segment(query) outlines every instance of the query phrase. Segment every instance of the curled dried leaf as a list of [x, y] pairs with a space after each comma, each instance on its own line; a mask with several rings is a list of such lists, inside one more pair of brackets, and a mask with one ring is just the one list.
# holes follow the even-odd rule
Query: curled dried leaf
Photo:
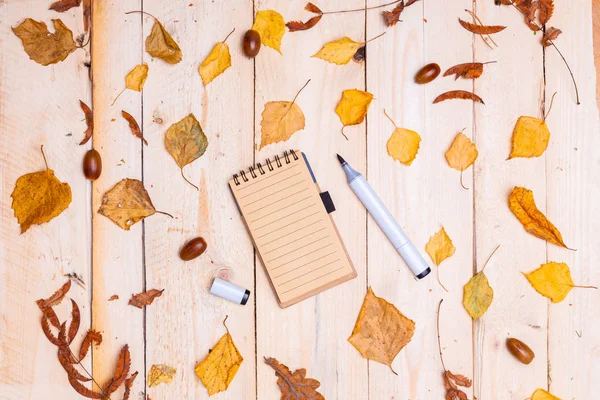
[[56, 346], [60, 346], [62, 344], [58, 338], [58, 337], [53, 334], [50, 327], [48, 319], [46, 316], [42, 316], [41, 320], [42, 330], [46, 337], [50, 342]]
[[382, 13], [386, 26], [390, 27], [396, 25], [400, 20], [399, 18], [405, 7], [405, 5], [404, 1], [400, 1], [392, 10], [393, 11], [383, 11]]
[[126, 111], [122, 110], [122, 115], [124, 119], [128, 122], [130, 129], [133, 135], [143, 141], [145, 145], [148, 145], [148, 143], [144, 137], [138, 124], [134, 117]]
[[306, 378], [306, 369], [297, 369], [293, 374], [286, 365], [280, 363], [274, 358], [264, 358], [265, 363], [275, 370], [275, 373], [278, 378], [277, 383], [281, 393], [281, 400], [325, 400], [323, 395], [316, 391], [320, 387], [320, 383], [317, 379]]
[[86, 131], [84, 132], [84, 136], [83, 140], [78, 145], [82, 145], [88, 142], [91, 137], [92, 137], [94, 125], [93, 113], [91, 109], [83, 102], [80, 99], [80, 106], [84, 113], [87, 127]]
[[435, 104], [446, 100], [455, 99], [471, 100], [475, 102], [479, 102], [480, 103], [485, 104], [483, 100], [477, 95], [471, 92], [466, 91], [462, 90], [454, 90], [443, 93], [434, 99], [433, 104]]
[[124, 386], [125, 388], [123, 396], [123, 400], [128, 400], [130, 396], [131, 389], [136, 378], [138, 374], [136, 370], [130, 377], [125, 380], [125, 384]]
[[310, 2], [306, 4], [305, 9], [307, 11], [317, 14], [322, 14], [322, 12], [320, 8], [314, 4]]
[[288, 28], [290, 32], [303, 31], [310, 29], [316, 25], [321, 19], [322, 18], [322, 14], [314, 16], [305, 22], [301, 21], [292, 21], [285, 23]]
[[79, 381], [84, 382], [88, 382], [92, 379], [81, 374], [69, 360], [70, 352], [67, 347], [64, 349], [59, 349], [57, 356], [60, 363], [64, 370], [67, 372], [68, 376], [74, 378]]
[[151, 290], [133, 295], [128, 304], [136, 307], [141, 309], [144, 306], [151, 305], [155, 298], [162, 296], [164, 290], [152, 289]]
[[71, 299], [72, 305], [72, 319], [69, 328], [67, 338], [69, 344], [72, 343], [79, 330], [81, 318], [80, 317], [80, 311], [79, 307], [75, 301]]
[[455, 75], [455, 80], [459, 78], [470, 79], [474, 79], [478, 78], [482, 75], [483, 71], [483, 63], [475, 62], [473, 63], [465, 63], [456, 65], [450, 68], [445, 72], [443, 76]]
[[69, 382], [75, 391], [81, 395], [87, 398], [94, 399], [101, 399], [104, 397], [103, 394], [95, 392], [86, 387], [81, 383], [74, 377], [68, 374], [68, 378]]
[[61, 303], [64, 298], [69, 291], [71, 287], [71, 280], [69, 280], [47, 299], [38, 300], [38, 306], [43, 307], [41, 306], [48, 307], [53, 307]]
[[99, 346], [102, 342], [102, 335], [98, 332], [92, 329], [89, 329], [81, 344], [79, 353], [78, 357], [80, 361], [86, 357], [92, 342]]
[[467, 22], [459, 18], [459, 24], [468, 31], [477, 34], [483, 35], [487, 35], [497, 33], [505, 29], [507, 26], [493, 26], [479, 25]]
[[558, 38], [558, 36], [563, 32], [559, 29], [554, 27], [549, 27], [551, 28], [546, 29], [546, 31], [543, 38], [542, 39], [542, 43], [544, 47], [547, 47], [552, 45], [552, 41], [553, 41]]
[[155, 19], [154, 25], [150, 34], [147, 38], [145, 44], [147, 52], [153, 57], [161, 58], [168, 63], [173, 64], [179, 63], [182, 59], [182, 52], [179, 46], [159, 21]]
[[53, 3], [52, 3], [49, 9], [61, 13], [67, 11], [71, 8], [80, 6], [82, 0], [60, 0]]
[[539, 15], [538, 13], [540, 24], [544, 25], [549, 21], [553, 14], [554, 10], [554, 4], [553, 0], [538, 0], [537, 2], [539, 10]]
[[123, 383], [128, 376], [131, 364], [131, 358], [128, 346], [126, 343], [122, 348], [119, 354], [113, 375], [105, 390], [105, 392], [109, 395], [115, 392]]

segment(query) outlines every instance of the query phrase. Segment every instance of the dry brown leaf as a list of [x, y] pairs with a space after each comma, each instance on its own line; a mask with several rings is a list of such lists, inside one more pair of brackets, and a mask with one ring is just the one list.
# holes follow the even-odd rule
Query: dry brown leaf
[[31, 59], [45, 66], [63, 61], [71, 53], [78, 48], [74, 41], [72, 32], [63, 23], [60, 19], [52, 19], [55, 31], [54, 33], [49, 33], [47, 25], [43, 22], [38, 22], [30, 18], [26, 18], [22, 23], [12, 30], [22, 41], [25, 51]]
[[400, 16], [403, 11], [405, 7], [404, 1], [400, 1], [392, 10], [393, 11], [383, 11], [382, 13], [386, 26], [390, 27], [396, 25], [399, 21]]
[[73, 342], [79, 330], [81, 320], [80, 319], [80, 311], [79, 307], [75, 301], [71, 299], [72, 305], [72, 319], [69, 328], [67, 338], [69, 344]]
[[52, 308], [53, 307], [48, 307], [43, 304], [43, 300], [37, 300], [36, 303], [39, 307], [43, 314], [44, 318], [48, 321], [55, 327], [59, 329], [60, 329], [60, 322], [56, 314]]
[[181, 170], [182, 177], [191, 185], [198, 189], [197, 186], [193, 185], [183, 174], [183, 168], [203, 155], [208, 147], [208, 140], [199, 122], [192, 112], [190, 114], [178, 122], [171, 125], [165, 135], [165, 146], [167, 150], [172, 156]]
[[148, 373], [148, 387], [154, 387], [162, 383], [168, 384], [172, 382], [173, 378], [177, 371], [173, 368], [167, 365], [163, 364], [156, 365], [152, 365], [152, 366]]
[[93, 132], [94, 125], [93, 112], [85, 103], [80, 100], [80, 106], [84, 113], [86, 123], [87, 127], [86, 131], [84, 133], [84, 139], [78, 144], [81, 145], [86, 144], [92, 136]]
[[521, 116], [517, 121], [513, 130], [512, 143], [512, 149], [508, 158], [511, 159], [517, 157], [524, 157], [528, 158], [541, 156], [547, 148], [549, 141], [550, 133], [545, 121], [537, 118], [526, 116]]
[[315, 16], [311, 18], [305, 22], [299, 21], [291, 21], [286, 24], [290, 32], [300, 31], [307, 30], [315, 26], [319, 22], [322, 17], [322, 12], [317, 6], [312, 3], [306, 3], [305, 10], [319, 15]]
[[320, 383], [318, 380], [310, 378], [306, 378], [306, 368], [298, 369], [292, 373], [288, 367], [280, 363], [274, 358], [264, 358], [265, 363], [275, 370], [275, 373], [278, 378], [277, 383], [281, 393], [281, 400], [325, 400], [323, 395], [316, 391], [319, 387]]
[[123, 384], [129, 373], [130, 368], [131, 364], [131, 358], [128, 346], [126, 343], [122, 348], [118, 357], [113, 376], [107, 385], [104, 391], [109, 395], [113, 393]]
[[468, 31], [477, 34], [483, 35], [487, 35], [497, 33], [505, 29], [507, 26], [493, 26], [479, 25], [467, 22], [459, 18], [460, 25]]
[[161, 58], [168, 63], [173, 64], [179, 63], [182, 59], [182, 52], [178, 45], [175, 41], [159, 21], [155, 19], [154, 25], [150, 34], [147, 38], [145, 44], [147, 52], [153, 57]]
[[415, 323], [404, 315], [392, 304], [374, 294], [373, 290], [369, 287], [355, 324], [352, 334], [348, 340], [361, 354], [365, 358], [387, 365], [397, 375], [392, 368], [393, 361], [396, 356], [411, 340], [414, 333]]
[[308, 2], [305, 7], [305, 10], [313, 13], [320, 14], [322, 13], [321, 9], [317, 6], [314, 4], [310, 2]]
[[532, 191], [522, 187], [515, 187], [509, 197], [509, 207], [512, 212], [522, 224], [526, 231], [537, 237], [565, 248], [567, 247], [564, 243], [560, 232], [545, 216], [542, 212], [537, 209]]
[[462, 90], [454, 90], [443, 93], [434, 99], [433, 104], [435, 104], [446, 100], [453, 99], [457, 99], [470, 100], [484, 104], [485, 104], [483, 100], [477, 95], [471, 92], [466, 91]]
[[67, 373], [69, 377], [72, 377], [79, 381], [84, 382], [88, 382], [92, 379], [81, 374], [69, 360], [70, 353], [67, 347], [64, 349], [59, 349], [57, 355], [59, 362], [63, 368]]
[[88, 33], [89, 27], [91, 24], [91, 0], [83, 0], [83, 21], [84, 31]]
[[49, 324], [48, 318], [44, 315], [41, 319], [42, 330], [46, 337], [50, 342], [56, 346], [60, 346], [62, 344], [59, 339], [58, 337], [53, 334]]
[[102, 342], [102, 335], [98, 332], [92, 329], [89, 329], [81, 344], [79, 353], [77, 358], [81, 361], [86, 357], [92, 342], [99, 346]]
[[58, 0], [51, 4], [50, 8], [48, 9], [53, 10], [60, 13], [64, 12], [74, 7], [76, 7], [80, 6], [82, 0]]
[[552, 45], [552, 41], [553, 41], [558, 38], [558, 36], [563, 32], [559, 29], [554, 27], [551, 27], [547, 29], [542, 39], [542, 43], [544, 47], [547, 47]]
[[152, 289], [146, 292], [142, 292], [132, 296], [128, 304], [136, 307], [141, 309], [144, 306], [151, 305], [155, 298], [162, 296], [164, 290]]
[[171, 215], [155, 209], [149, 196], [142, 182], [136, 179], [132, 179], [126, 178], [117, 183], [114, 187], [105, 193], [98, 213], [107, 217], [124, 230], [130, 230], [130, 227], [141, 220], [156, 213]]
[[47, 307], [53, 307], [61, 303], [64, 298], [69, 291], [71, 287], [71, 280], [67, 280], [60, 288], [47, 299], [41, 299], [36, 302], [41, 308], [42, 306]]
[[124, 388], [125, 388], [123, 396], [123, 400], [129, 400], [131, 389], [136, 378], [138, 374], [137, 370], [130, 377], [125, 380], [125, 383]]
[[18, 178], [13, 191], [11, 195], [12, 199], [12, 208], [19, 224], [21, 228], [21, 234], [27, 231], [31, 226], [35, 224], [39, 225], [48, 222], [63, 212], [70, 205], [72, 198], [71, 188], [68, 183], [61, 183], [54, 174], [53, 170], [49, 169], [43, 151], [43, 146], [41, 146], [41, 150], [46, 166], [46, 170], [33, 173], [26, 174]]
[[549, 21], [553, 14], [554, 10], [554, 4], [553, 0], [538, 0], [537, 2], [539, 10], [539, 20], [541, 25], [544, 25]]
[[112, 295], [108, 300], [108, 301], [112, 301], [120, 299], [119, 298], [119, 296], [115, 294], [116, 295]]
[[101, 399], [104, 397], [103, 394], [95, 392], [86, 387], [82, 384], [74, 377], [68, 374], [68, 378], [69, 382], [75, 391], [81, 395], [87, 398], [94, 399]]
[[130, 114], [123, 110], [122, 111], [122, 115], [124, 119], [126, 119], [129, 125], [131, 131], [134, 136], [140, 139], [144, 142], [145, 145], [148, 145], [148, 143], [144, 137], [138, 124], [134, 117]]
[[443, 76], [455, 75], [455, 81], [460, 77], [466, 79], [474, 79], [478, 78], [482, 75], [483, 71], [483, 67], [484, 63], [475, 62], [473, 63], [465, 63], [456, 65], [450, 68], [445, 72]]

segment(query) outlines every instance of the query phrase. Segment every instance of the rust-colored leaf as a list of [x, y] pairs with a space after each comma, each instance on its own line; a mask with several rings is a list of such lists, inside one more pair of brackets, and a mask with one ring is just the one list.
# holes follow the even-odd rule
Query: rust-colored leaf
[[386, 26], [390, 27], [396, 25], [399, 20], [400, 16], [403, 11], [405, 7], [404, 1], [400, 1], [392, 10], [393, 11], [383, 11], [382, 13]]
[[69, 375], [68, 378], [69, 382], [75, 391], [81, 395], [87, 398], [94, 399], [100, 399], [104, 396], [100, 393], [94, 392], [86, 387], [76, 379], [76, 378]]
[[148, 145], [148, 143], [144, 137], [138, 124], [134, 117], [130, 114], [123, 110], [122, 111], [122, 115], [124, 119], [126, 119], [133, 135], [140, 139], [144, 142], [144, 144]]
[[60, 329], [60, 323], [58, 318], [56, 314], [52, 308], [50, 307], [45, 306], [43, 303], [44, 300], [37, 300], [36, 303], [42, 312], [45, 318], [55, 327], [59, 329]]
[[125, 389], [124, 391], [123, 400], [128, 400], [130, 396], [131, 388], [138, 374], [136, 370], [130, 377], [125, 380], [125, 386], [124, 384]]
[[67, 372], [68, 376], [74, 378], [79, 381], [83, 382], [87, 382], [92, 379], [83, 375], [75, 368], [74, 364], [69, 361], [71, 355], [67, 347], [64, 349], [59, 349], [57, 356], [60, 363], [66, 372]]
[[475, 102], [479, 102], [480, 103], [485, 104], [483, 100], [478, 96], [474, 93], [462, 90], [454, 90], [443, 93], [437, 97], [432, 103], [435, 104], [446, 100], [455, 99], [471, 100]]
[[478, 25], [464, 21], [459, 18], [459, 23], [468, 31], [477, 34], [483, 35], [487, 35], [497, 33], [505, 29], [507, 26], [494, 26]]
[[83, 102], [80, 99], [80, 106], [84, 113], [87, 127], [87, 129], [84, 133], [84, 137], [83, 140], [78, 144], [82, 145], [88, 142], [91, 137], [92, 137], [94, 125], [93, 114], [92, 110]]
[[123, 383], [128, 376], [131, 364], [131, 358], [127, 343], [126, 343], [121, 350], [115, 368], [113, 376], [107, 385], [105, 392], [109, 395], [115, 392]]
[[75, 301], [71, 299], [72, 305], [72, 319], [69, 327], [67, 339], [69, 344], [72, 343], [79, 330], [80, 324], [80, 311], [79, 307]]
[[91, 0], [83, 0], [83, 21], [84, 31], [88, 33], [89, 27], [91, 24]]
[[265, 363], [275, 370], [275, 373], [278, 377], [277, 383], [281, 391], [281, 400], [325, 400], [323, 395], [316, 391], [320, 385], [320, 381], [306, 377], [306, 368], [298, 369], [292, 373], [288, 367], [280, 363], [274, 358], [264, 358]]
[[544, 25], [549, 21], [553, 14], [554, 10], [554, 4], [553, 0], [538, 0], [537, 5], [538, 3], [539, 13], [539, 20], [542, 25]]
[[57, 336], [54, 335], [51, 330], [48, 319], [46, 316], [42, 316], [41, 320], [42, 330], [45, 335], [50, 342], [56, 346], [60, 346], [62, 344], [61, 343]]
[[563, 32], [559, 29], [554, 27], [547, 28], [542, 41], [541, 41], [544, 47], [547, 47], [552, 45], [552, 41], [556, 39]]
[[459, 386], [470, 387], [472, 382], [467, 378], [462, 375], [454, 375], [449, 371], [445, 371], [443, 375], [444, 380], [444, 384], [446, 391], [446, 400], [467, 400], [467, 396], [466, 393], [459, 389], [457, 385]]
[[456, 385], [469, 388], [472, 384], [472, 380], [460, 374], [454, 374], [450, 371], [446, 371], [446, 375], [449, 379], [453, 380], [456, 384]]
[[76, 7], [80, 6], [81, 2], [81, 0], [58, 0], [60, 1], [55, 1], [48, 9], [53, 10], [60, 13], [64, 12], [74, 7]]
[[468, 63], [460, 64], [454, 66], [450, 68], [445, 72], [443, 76], [455, 75], [455, 81], [459, 78], [470, 79], [474, 79], [478, 78], [482, 75], [483, 71], [483, 63], [476, 62], [472, 63]]
[[115, 294], [111, 296], [108, 300], [108, 301], [112, 301], [120, 299], [119, 298], [119, 296]]
[[67, 336], [66, 321], [60, 326], [58, 338], [59, 342], [59, 350], [68, 360], [72, 364], [78, 363], [77, 361], [71, 352], [69, 345], [67, 341]]
[[301, 21], [292, 21], [285, 23], [288, 28], [290, 32], [302, 31], [310, 29], [316, 25], [321, 19], [322, 18], [322, 14], [314, 16], [305, 22]]
[[165, 290], [152, 289], [151, 290], [133, 295], [128, 304], [136, 307], [141, 309], [144, 306], [151, 305], [155, 298], [160, 297]]
[[310, 2], [306, 4], [305, 9], [307, 11], [317, 14], [322, 14], [322, 12], [320, 8], [314, 4]]
[[81, 362], [86, 356], [92, 343], [92, 342], [99, 346], [102, 342], [102, 335], [98, 332], [90, 328], [86, 334], [82, 342], [80, 349], [78, 358]]
[[47, 299], [41, 299], [36, 302], [40, 308], [45, 307], [53, 307], [61, 303], [64, 298], [69, 291], [71, 287], [71, 280], [68, 280], [67, 282]]

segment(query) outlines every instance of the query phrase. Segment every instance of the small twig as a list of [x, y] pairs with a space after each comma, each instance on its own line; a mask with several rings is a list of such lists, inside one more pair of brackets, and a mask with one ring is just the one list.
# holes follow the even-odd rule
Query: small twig
[[437, 323], [436, 325], [437, 329], [437, 333], [438, 347], [441, 363], [445, 374], [447, 370], [445, 366], [442, 354], [440, 339], [440, 333], [439, 324], [441, 305], [444, 299], [441, 299], [438, 305], [437, 319]]
[[111, 103], [111, 107], [114, 106], [114, 105], [118, 99], [121, 95], [127, 88], [126, 86], [115, 98], [113, 102]]
[[397, 130], [398, 127], [393, 120], [387, 113], [385, 109], [383, 109], [384, 114], [390, 121], [394, 126]]
[[499, 244], [492, 252], [488, 257], [484, 264], [484, 265], [481, 271], [479, 272], [483, 272], [483, 271], [486, 267], [491, 258], [498, 249], [500, 246]]
[[234, 32], [236, 28], [234, 27], [232, 31], [228, 34], [222, 42], [224, 43], [233, 32], [234, 34]]
[[386, 7], [400, 2], [405, 0], [396, 0], [391, 2], [384, 4], [381, 5], [354, 9], [345, 10], [329, 11], [321, 13], [324, 15], [327, 14], [345, 13], [354, 12], [366, 11], [374, 9]]
[[195, 188], [199, 191], [199, 188], [186, 178], [183, 172], [183, 168], [180, 169], [181, 175], [185, 181]]
[[44, 145], [41, 145], [40, 148], [40, 150], [42, 154], [46, 167], [47, 171], [49, 169], [46, 157], [43, 149]]
[[368, 40], [367, 40], [362, 44], [366, 44], [382, 36], [387, 32], [385, 30], [384, 32]]

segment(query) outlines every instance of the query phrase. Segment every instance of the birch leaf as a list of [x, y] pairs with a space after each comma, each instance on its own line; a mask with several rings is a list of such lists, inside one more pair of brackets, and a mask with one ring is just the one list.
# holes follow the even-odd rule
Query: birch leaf
[[546, 124], [543, 120], [537, 118], [526, 116], [521, 116], [517, 121], [513, 130], [512, 143], [512, 150], [509, 156], [509, 160], [516, 157], [524, 157], [529, 158], [542, 156], [547, 147], [549, 142], [550, 133]]
[[168, 63], [173, 64], [179, 63], [182, 59], [182, 52], [178, 45], [175, 41], [158, 20], [155, 20], [152, 30], [145, 43], [146, 51], [153, 57], [161, 58]]
[[536, 291], [545, 297], [550, 298], [554, 304], [564, 300], [572, 288], [576, 287], [591, 288], [598, 288], [591, 286], [579, 286], [575, 285], [570, 274], [570, 270], [566, 263], [549, 262], [541, 265], [541, 267], [528, 274], [523, 273]]
[[487, 311], [493, 300], [494, 292], [490, 285], [486, 276], [483, 271], [481, 271], [471, 278], [468, 283], [464, 286], [463, 301], [463, 306], [472, 318], [473, 320], [477, 320], [479, 318]]
[[395, 160], [399, 161], [405, 165], [410, 166], [416, 157], [419, 149], [421, 138], [417, 132], [403, 128], [395, 128], [387, 143], [387, 150], [389, 155]]
[[542, 389], [537, 389], [533, 394], [531, 397], [531, 400], [561, 400], [561, 399]]
[[364, 120], [370, 104], [373, 98], [372, 94], [368, 92], [355, 89], [344, 90], [341, 98], [336, 107], [335, 111], [343, 125], [342, 132], [343, 135], [343, 128], [350, 125], [356, 125], [362, 123]]
[[201, 64], [199, 68], [199, 73], [202, 79], [204, 86], [206, 86], [218, 76], [231, 66], [231, 58], [228, 45], [224, 42], [218, 42], [207, 57]]
[[305, 118], [303, 112], [297, 104], [287, 101], [267, 102], [262, 113], [261, 130], [262, 133], [260, 149], [270, 144], [288, 140], [294, 133], [305, 128]]
[[411, 340], [414, 333], [415, 323], [404, 315], [392, 304], [374, 294], [373, 290], [369, 287], [360, 311], [352, 333], [348, 340], [365, 358], [387, 365], [396, 374], [391, 367], [395, 357]]
[[243, 360], [243, 358], [236, 347], [230, 334], [226, 326], [227, 331], [212, 349], [203, 361], [198, 364], [195, 369], [196, 374], [207, 390], [209, 396], [226, 390], [235, 376]]
[[450, 257], [455, 253], [456, 249], [453, 245], [450, 238], [445, 231], [443, 226], [434, 236], [432, 236], [426, 246], [426, 250], [429, 255], [434, 263], [438, 266], [446, 259]]
[[171, 383], [177, 371], [173, 368], [167, 365], [163, 364], [153, 365], [148, 373], [148, 387], [154, 387], [162, 383], [168, 384]]
[[45, 66], [65, 60], [70, 53], [77, 49], [77, 46], [73, 39], [72, 31], [68, 29], [60, 19], [54, 19], [52, 20], [55, 31], [54, 33], [49, 33], [47, 25], [43, 22], [39, 22], [27, 17], [22, 23], [12, 30], [16, 36], [20, 38], [26, 52], [30, 58], [40, 64]]
[[265, 363], [275, 370], [275, 373], [278, 378], [277, 384], [281, 392], [280, 400], [325, 400], [324, 396], [315, 390], [319, 389], [320, 383], [318, 380], [310, 378], [306, 378], [306, 368], [298, 369], [292, 373], [288, 367], [280, 363], [274, 358], [264, 358]]
[[347, 37], [342, 37], [344, 38], [325, 44], [320, 51], [313, 55], [314, 58], [319, 58], [334, 64], [341, 65], [347, 64], [353, 57], [357, 51], [363, 44], [363, 43], [356, 42]]
[[459, 132], [456, 136], [451, 146], [445, 154], [445, 156], [450, 167], [461, 172], [460, 179], [461, 186], [466, 189], [467, 189], [464, 185], [462, 179], [462, 172], [472, 165], [478, 156], [478, 152], [475, 146], [470, 139], [461, 132]]
[[142, 90], [148, 75], [148, 71], [149, 69], [148, 65], [146, 63], [135, 66], [127, 75], [126, 78], [126, 88], [139, 92]]
[[[31, 226], [35, 224], [39, 225], [48, 222], [63, 212], [70, 205], [72, 198], [71, 188], [68, 183], [61, 183], [55, 175], [53, 170], [49, 169], [46, 163], [46, 170], [38, 172], [26, 174], [18, 178], [15, 184], [15, 187], [11, 195], [12, 199], [12, 208], [19, 224], [21, 228], [21, 234], [27, 231]], [[43, 145], [41, 149], [43, 156]]]
[[515, 187], [509, 196], [509, 207], [512, 212], [522, 224], [526, 231], [535, 236], [562, 247], [567, 247], [563, 241], [561, 233], [546, 217], [542, 212], [537, 209], [532, 191], [522, 187]]
[[276, 50], [281, 54], [281, 41], [285, 31], [285, 23], [283, 17], [278, 12], [271, 10], [267, 10], [263, 11], [258, 11], [253, 25], [251, 29], [257, 31], [260, 36], [262, 44], [270, 47]]

